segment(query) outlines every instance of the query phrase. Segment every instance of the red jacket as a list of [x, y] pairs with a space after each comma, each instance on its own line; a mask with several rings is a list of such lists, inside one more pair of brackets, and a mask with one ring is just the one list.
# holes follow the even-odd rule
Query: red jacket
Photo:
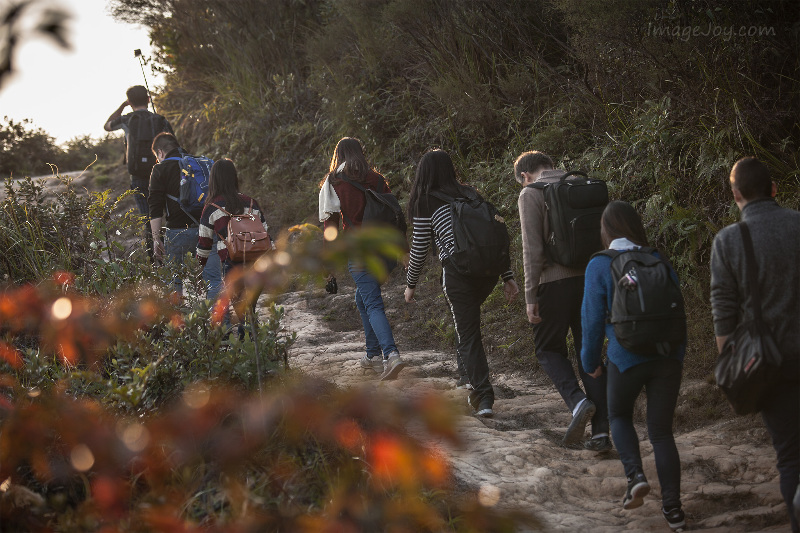
[[[364, 193], [355, 187], [340, 179], [330, 177], [334, 189], [340, 201], [340, 213], [344, 215], [343, 218], [338, 214], [332, 214], [324, 223], [324, 229], [332, 226], [338, 229], [341, 217], [342, 219], [343, 229], [347, 229], [353, 225], [357, 227], [361, 225], [365, 208], [366, 202]], [[359, 183], [366, 188], [375, 190], [381, 193], [387, 193], [391, 191], [384, 177], [380, 174], [374, 171], [370, 171], [366, 177], [366, 183]], [[348, 177], [355, 182], [356, 180]]]

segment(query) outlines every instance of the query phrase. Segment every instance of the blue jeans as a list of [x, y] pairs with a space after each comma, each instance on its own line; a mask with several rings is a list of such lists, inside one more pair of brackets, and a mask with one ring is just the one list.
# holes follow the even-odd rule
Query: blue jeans
[[680, 493], [681, 465], [672, 430], [673, 419], [682, 376], [682, 362], [672, 358], [659, 358], [631, 367], [623, 373], [610, 361], [607, 366], [608, 408], [611, 433], [626, 474], [629, 478], [643, 469], [639, 446], [639, 439], [633, 424], [634, 404], [642, 389], [646, 390], [647, 410], [646, 418], [649, 438], [653, 448], [657, 473], [662, 493], [662, 506], [667, 509], [681, 506]]
[[369, 358], [383, 354], [384, 358], [393, 352], [397, 350], [390, 326], [386, 317], [380, 285], [376, 278], [370, 274], [362, 267], [348, 264], [348, 269], [356, 285], [355, 302], [361, 317], [366, 339], [366, 353]]
[[[165, 234], [165, 249], [167, 261], [174, 264], [182, 264], [188, 252], [195, 256], [199, 235], [199, 230], [196, 226], [192, 228], [167, 228]], [[220, 260], [218, 254], [212, 253], [209, 257], [202, 274], [203, 280], [208, 283], [208, 288], [206, 298], [211, 301], [215, 301], [221, 289], [222, 283]], [[176, 275], [172, 283], [173, 290], [179, 294], [183, 294], [181, 277]]]

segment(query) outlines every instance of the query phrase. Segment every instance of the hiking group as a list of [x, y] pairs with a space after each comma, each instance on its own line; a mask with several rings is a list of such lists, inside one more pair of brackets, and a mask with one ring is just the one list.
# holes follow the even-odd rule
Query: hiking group
[[[680, 496], [681, 466], [672, 427], [687, 347], [686, 316], [678, 276], [665, 254], [651, 247], [641, 217], [629, 202], [610, 200], [605, 182], [581, 173], [556, 169], [552, 159], [539, 151], [521, 153], [514, 163], [513, 174], [521, 189], [518, 199], [524, 280], [525, 313], [532, 328], [535, 356], [572, 415], [562, 443], [604, 454], [616, 446], [627, 482], [623, 509], [639, 508], [651, 489], [644, 472], [633, 416], [635, 402], [643, 389], [646, 395], [646, 421], [661, 492], [662, 514], [672, 530], [682, 530], [686, 523]], [[477, 417], [493, 417], [495, 397], [480, 328], [481, 306], [501, 279], [506, 302], [512, 302], [519, 292], [511, 264], [510, 241], [503, 216], [471, 186], [459, 180], [450, 154], [437, 148], [419, 159], [407, 207], [412, 232], [409, 246], [405, 215], [383, 176], [370, 166], [361, 141], [347, 136], [338, 141], [320, 186], [318, 210], [326, 241], [363, 226], [382, 225], [398, 230], [406, 254], [383, 258], [379, 273], [355, 256], [346, 265], [356, 287], [354, 300], [364, 328], [365, 350], [358, 366], [384, 380], [395, 380], [409, 362], [402, 358], [386, 315], [381, 286], [387, 274], [401, 262], [406, 276], [405, 302], [413, 303], [427, 256], [433, 247], [441, 264], [440, 285], [453, 319], [456, 341], [456, 387], [468, 390], [467, 400]], [[775, 186], [765, 165], [754, 158], [743, 158], [734, 165], [728, 179], [743, 222], [723, 228], [714, 240], [711, 261], [711, 305], [718, 349], [717, 381], [738, 413], [760, 412], [776, 449], [781, 492], [788, 508], [792, 532], [798, 532], [800, 457], [800, 331], [800, 213], [778, 206]], [[180, 147], [167, 120], [147, 110], [148, 94], [143, 86], [129, 88], [127, 101], [108, 118], [106, 130], [124, 129], [127, 160], [138, 211], [150, 221], [145, 235], [152, 258], [177, 264], [195, 254], [208, 287], [207, 299], [214, 302], [227, 274], [274, 247], [263, 210], [254, 199], [239, 192], [238, 174], [232, 160], [192, 156]], [[334, 273], [328, 273], [326, 291], [336, 294], [338, 286]], [[171, 285], [180, 294], [183, 281], [176, 274]], [[121, 115], [128, 104], [134, 112]], [[166, 220], [162, 245], [162, 218]], [[592, 434], [585, 441], [587, 424]]]
[[[191, 256], [202, 267], [202, 279], [207, 284], [206, 300], [216, 302], [225, 280], [233, 270], [255, 260], [274, 246], [263, 211], [256, 200], [240, 192], [238, 176], [233, 160], [221, 159], [215, 162], [207, 157], [191, 155], [180, 146], [168, 121], [162, 116], [148, 110], [149, 95], [145, 86], [133, 86], [127, 90], [127, 99], [109, 118], [105, 125], [106, 131], [123, 130], [126, 148], [125, 157], [138, 212], [148, 220], [144, 235], [149, 256], [156, 262], [163, 262], [176, 269]], [[255, 320], [255, 314], [243, 311], [234, 306], [239, 315], [238, 334], [243, 339], [245, 319]], [[170, 281], [174, 294], [183, 295], [183, 277], [176, 272]], [[230, 315], [227, 308], [222, 313], [223, 323], [230, 328]], [[121, 113], [129, 105], [133, 111], [125, 116]]]
[[[644, 472], [633, 416], [635, 403], [642, 390], [646, 396], [646, 422], [661, 490], [661, 511], [669, 527], [677, 532], [687, 526], [680, 495], [681, 464], [672, 429], [687, 347], [686, 315], [678, 275], [665, 254], [651, 247], [642, 219], [630, 202], [609, 200], [606, 184], [581, 173], [555, 169], [551, 157], [537, 151], [522, 153], [514, 163], [514, 176], [522, 188], [518, 200], [521, 231], [526, 315], [532, 326], [535, 356], [573, 415], [562, 441], [567, 448], [582, 443], [585, 448], [601, 454], [616, 446], [628, 485], [621, 504], [627, 510], [642, 506], [651, 489]], [[733, 225], [723, 229], [714, 241], [712, 258], [711, 301], [720, 359], [737, 360], [735, 380], [751, 391], [759, 380], [768, 382], [759, 396], [749, 395], [749, 412], [760, 411], [777, 453], [781, 492], [788, 508], [792, 532], [798, 531], [794, 499], [800, 498], [800, 400], [798, 396], [800, 345], [800, 246], [800, 213], [780, 207], [774, 199], [776, 190], [765, 165], [753, 158], [744, 158], [735, 164], [729, 177], [734, 199], [755, 236], [755, 281], [745, 279], [743, 246]], [[412, 233], [406, 256], [400, 259], [406, 271], [405, 301], [412, 304], [428, 253], [434, 247], [441, 263], [440, 285], [453, 319], [456, 341], [456, 387], [470, 390], [466, 399], [477, 417], [494, 416], [494, 394], [480, 330], [480, 307], [501, 279], [506, 300], [511, 303], [519, 291], [511, 267], [508, 235], [502, 215], [472, 187], [458, 180], [450, 154], [437, 148], [424, 154], [418, 163], [407, 207]], [[401, 209], [382, 175], [369, 168], [361, 142], [351, 137], [339, 140], [319, 192], [319, 216], [331, 240], [339, 230], [346, 231], [381, 220], [407, 237]], [[352, 260], [347, 266], [356, 285], [355, 298], [364, 329], [367, 350], [358, 364], [383, 380], [395, 379], [408, 362], [402, 360], [385, 313], [380, 279]], [[760, 294], [765, 317], [759, 326], [776, 340], [779, 357], [761, 376], [750, 375], [751, 356], [747, 361], [732, 348], [735, 331], [753, 315], [753, 294]], [[337, 282], [331, 273], [326, 290], [336, 292]], [[570, 355], [570, 337], [577, 363], [577, 376]], [[737, 397], [721, 385], [734, 407]], [[396, 266], [387, 258], [384, 273]], [[587, 424], [592, 436], [584, 441]]]

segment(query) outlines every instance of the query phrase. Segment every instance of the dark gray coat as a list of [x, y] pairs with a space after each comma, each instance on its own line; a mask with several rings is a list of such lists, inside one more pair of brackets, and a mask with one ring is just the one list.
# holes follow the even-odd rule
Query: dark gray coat
[[719, 337], [730, 335], [745, 315], [751, 316], [751, 297], [753, 290], [759, 290], [762, 306], [762, 315], [769, 326], [785, 359], [800, 359], [800, 212], [780, 207], [772, 197], [749, 201], [742, 210], [742, 220], [746, 221], [751, 232], [758, 269], [758, 288], [748, 287], [745, 266], [745, 256], [739, 228], [734, 224], [725, 227], [717, 234], [713, 242], [711, 261], [711, 301], [715, 333]]

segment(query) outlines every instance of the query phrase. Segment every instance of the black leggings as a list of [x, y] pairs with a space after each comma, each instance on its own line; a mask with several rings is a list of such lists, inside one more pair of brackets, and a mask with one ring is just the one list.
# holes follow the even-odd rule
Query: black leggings
[[489, 278], [464, 276], [458, 273], [450, 266], [445, 266], [443, 270], [442, 287], [453, 316], [457, 342], [457, 357], [459, 366], [463, 366], [473, 388], [470, 398], [476, 407], [484, 398], [492, 404], [494, 400], [494, 393], [489, 378], [489, 370], [480, 329], [480, 306], [491, 293], [497, 283], [497, 276]]
[[644, 387], [647, 400], [647, 428], [654, 455], [659, 482], [661, 486], [663, 508], [668, 509], [681, 505], [680, 494], [681, 469], [679, 456], [672, 431], [673, 418], [682, 376], [682, 362], [672, 358], [659, 358], [632, 367], [621, 373], [614, 363], [608, 362], [607, 373], [609, 418], [613, 440], [623, 464], [626, 477], [630, 477], [643, 469], [639, 446], [639, 439], [633, 424], [633, 412], [636, 399]]

